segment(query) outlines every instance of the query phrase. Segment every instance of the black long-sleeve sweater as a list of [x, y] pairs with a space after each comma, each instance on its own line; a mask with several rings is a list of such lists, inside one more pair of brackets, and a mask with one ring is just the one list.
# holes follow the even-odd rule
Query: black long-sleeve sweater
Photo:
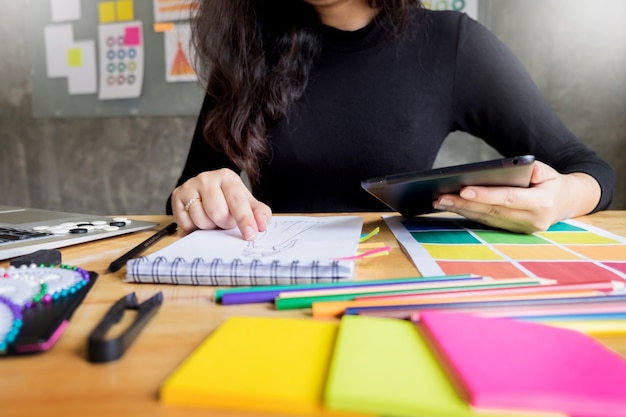
[[[385, 211], [383, 205], [360, 188], [360, 182], [367, 178], [431, 168], [442, 143], [451, 131], [464, 131], [482, 139], [504, 156], [532, 154], [561, 173], [585, 172], [597, 179], [602, 189], [602, 198], [595, 210], [606, 208], [612, 199], [615, 179], [612, 169], [568, 130], [549, 107], [524, 68], [503, 43], [484, 27], [462, 13], [423, 11], [423, 16], [398, 37], [391, 37], [376, 20], [358, 31], [348, 32], [323, 26], [323, 49], [313, 68], [307, 88], [286, 119], [270, 132], [271, 159], [262, 167], [260, 184], [254, 190], [255, 197], [268, 204], [274, 212]], [[201, 172], [224, 167], [236, 168], [226, 157], [206, 144], [202, 134], [203, 117], [210, 105], [210, 100], [204, 101], [187, 160], [178, 185]]]

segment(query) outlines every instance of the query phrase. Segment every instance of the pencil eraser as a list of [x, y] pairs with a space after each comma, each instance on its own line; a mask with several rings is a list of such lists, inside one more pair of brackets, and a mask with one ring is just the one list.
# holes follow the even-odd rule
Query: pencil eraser
[[60, 264], [62, 259], [61, 252], [56, 249], [43, 249], [32, 253], [15, 258], [10, 261], [10, 265], [15, 267], [19, 267], [24, 265], [29, 266], [33, 264], [38, 265], [42, 265], [47, 266]]

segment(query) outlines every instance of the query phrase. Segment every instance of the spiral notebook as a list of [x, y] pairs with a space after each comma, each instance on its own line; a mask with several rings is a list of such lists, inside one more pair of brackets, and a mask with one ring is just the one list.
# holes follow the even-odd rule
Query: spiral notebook
[[354, 270], [354, 257], [357, 252], [363, 222], [361, 216], [337, 216], [323, 217], [301, 216], [274, 216], [266, 231], [254, 241], [244, 241], [238, 229], [224, 230], [197, 230], [158, 251], [143, 257], [128, 261], [126, 282], [161, 283], [220, 286], [265, 285], [330, 282], [353, 279]]

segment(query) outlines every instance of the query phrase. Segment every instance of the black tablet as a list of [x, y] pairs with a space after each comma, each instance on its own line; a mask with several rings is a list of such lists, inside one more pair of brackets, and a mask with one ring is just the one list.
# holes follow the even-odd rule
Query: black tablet
[[491, 186], [506, 186], [529, 187], [533, 164], [535, 159], [533, 155], [519, 156], [453, 166], [438, 168], [426, 171], [404, 173], [369, 179], [362, 181], [362, 188], [394, 210], [406, 217], [410, 217], [435, 211], [431, 204], [442, 194], [451, 194], [458, 193], [462, 187], [470, 185]]

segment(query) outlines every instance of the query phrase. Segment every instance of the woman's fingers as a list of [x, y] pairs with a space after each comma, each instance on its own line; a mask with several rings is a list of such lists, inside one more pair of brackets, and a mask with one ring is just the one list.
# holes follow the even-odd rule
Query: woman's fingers
[[174, 190], [172, 197], [173, 212], [177, 222], [182, 229], [188, 232], [197, 229], [212, 229], [217, 228], [230, 229], [238, 226], [244, 239], [249, 240], [255, 239], [259, 232], [265, 231], [268, 223], [271, 218], [271, 209], [254, 198], [238, 175], [230, 169], [220, 169], [220, 170], [204, 172], [193, 178]]

